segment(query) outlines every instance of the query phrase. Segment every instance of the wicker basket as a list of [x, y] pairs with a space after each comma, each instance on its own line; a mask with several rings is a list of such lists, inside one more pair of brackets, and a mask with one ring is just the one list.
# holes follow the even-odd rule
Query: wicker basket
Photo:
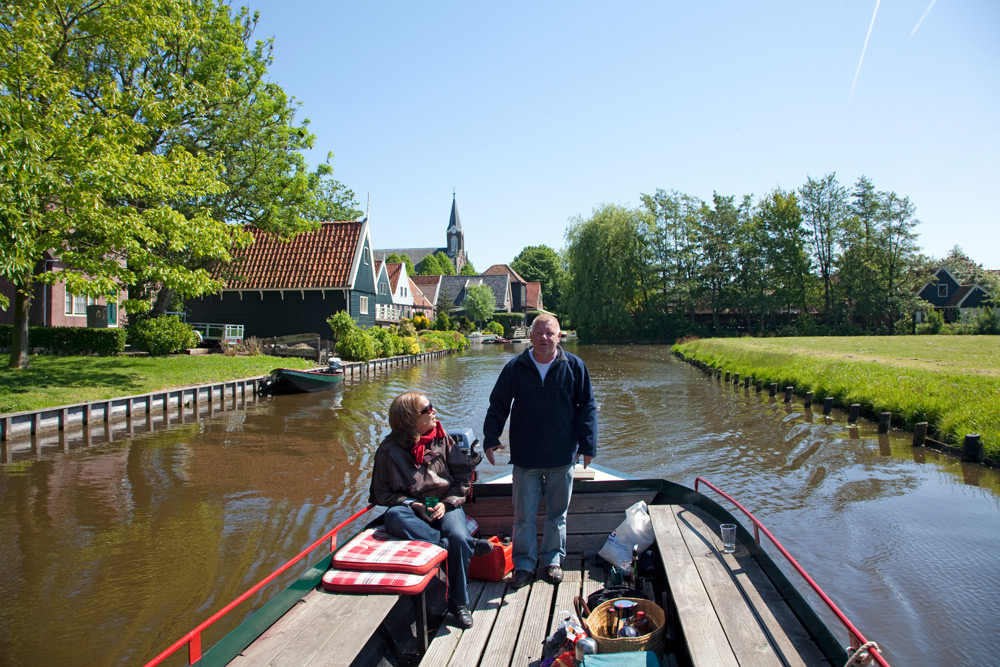
[[[662, 608], [652, 601], [638, 598], [618, 598], [603, 602], [592, 610], [586, 620], [586, 627], [598, 646], [598, 653], [614, 653], [634, 651], [653, 651], [660, 655], [665, 647], [666, 617]], [[616, 601], [621, 599], [631, 600], [637, 604], [636, 611], [643, 611], [647, 617], [656, 627], [652, 632], [638, 637], [615, 637], [613, 622], [614, 616], [607, 613]]]

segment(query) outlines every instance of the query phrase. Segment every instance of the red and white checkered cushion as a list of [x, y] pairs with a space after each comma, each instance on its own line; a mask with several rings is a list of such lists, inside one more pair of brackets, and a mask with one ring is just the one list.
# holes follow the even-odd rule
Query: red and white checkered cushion
[[421, 574], [392, 572], [354, 571], [331, 569], [323, 576], [322, 583], [324, 589], [334, 592], [368, 594], [390, 594], [413, 595], [421, 593], [435, 574], [436, 570]]
[[474, 518], [467, 516], [467, 525], [468, 531], [471, 536], [475, 536], [478, 530], [479, 530], [479, 526], [477, 522]]
[[439, 546], [420, 541], [398, 539], [381, 529], [369, 528], [358, 534], [334, 554], [330, 567], [339, 569], [418, 574], [422, 575], [432, 571], [447, 558], [447, 551]]

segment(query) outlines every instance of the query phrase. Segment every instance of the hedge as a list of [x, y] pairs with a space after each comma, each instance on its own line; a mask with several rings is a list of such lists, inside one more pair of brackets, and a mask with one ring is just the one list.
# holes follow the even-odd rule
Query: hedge
[[[95, 354], [103, 356], [114, 356], [122, 353], [125, 348], [127, 330], [120, 328], [49, 327], [29, 327], [28, 339], [31, 350], [60, 355], [84, 355]], [[0, 348], [12, 348], [13, 325], [0, 325]]]

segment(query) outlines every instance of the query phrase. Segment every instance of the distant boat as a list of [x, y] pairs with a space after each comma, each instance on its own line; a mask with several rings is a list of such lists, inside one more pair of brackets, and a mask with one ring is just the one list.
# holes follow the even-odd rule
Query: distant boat
[[307, 370], [298, 370], [283, 368], [277, 368], [272, 370], [267, 380], [265, 380], [264, 392], [275, 395], [313, 392], [331, 389], [342, 381], [344, 377], [344, 372], [340, 358], [332, 358], [327, 367]]

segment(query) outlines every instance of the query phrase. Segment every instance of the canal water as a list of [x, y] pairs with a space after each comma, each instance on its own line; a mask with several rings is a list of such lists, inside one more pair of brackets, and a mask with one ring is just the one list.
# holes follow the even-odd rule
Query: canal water
[[[138, 417], [130, 434], [93, 432], [88, 439], [71, 436], [56, 447], [8, 448], [0, 465], [0, 665], [142, 665], [366, 502], [373, 452], [387, 430], [387, 407], [394, 396], [407, 389], [421, 390], [432, 399], [446, 428], [470, 427], [480, 439], [489, 393], [500, 367], [521, 348], [486, 346], [420, 365], [396, 367], [329, 393], [267, 398], [247, 405], [231, 399], [225, 409], [165, 425]], [[667, 347], [570, 347], [587, 361], [593, 377], [600, 419], [598, 463], [637, 476], [663, 477], [691, 486], [699, 474], [736, 497], [757, 514], [867, 637], [878, 642], [892, 665], [996, 665], [1000, 651], [1000, 474], [911, 444], [909, 433], [878, 436], [872, 423], [849, 427], [842, 412], [826, 417], [793, 404], [721, 383], [672, 358]], [[495, 468], [483, 462], [482, 477], [509, 471], [503, 452]], [[848, 638], [829, 613], [821, 612], [837, 637]], [[206, 647], [231, 625], [205, 636]]]

